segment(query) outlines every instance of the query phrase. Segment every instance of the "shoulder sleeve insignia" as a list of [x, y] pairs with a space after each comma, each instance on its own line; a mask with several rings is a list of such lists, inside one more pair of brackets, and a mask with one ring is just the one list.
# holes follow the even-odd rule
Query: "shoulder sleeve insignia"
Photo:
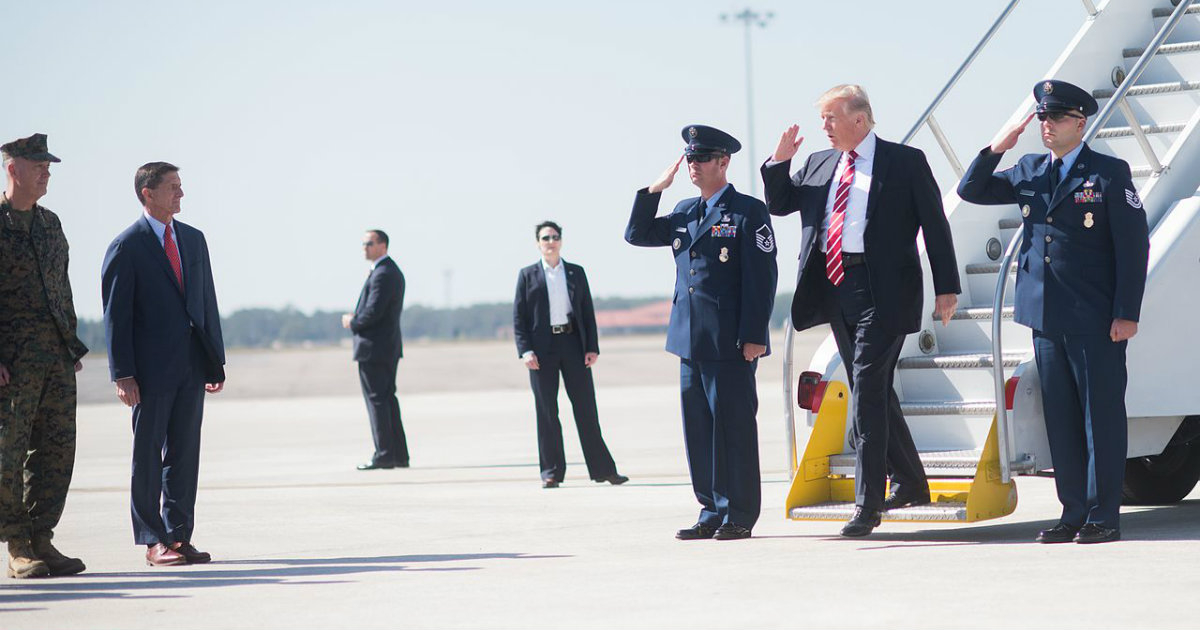
[[1128, 204], [1135, 209], [1142, 209], [1143, 205], [1138, 195], [1134, 190], [1126, 189], [1125, 192], [1125, 197]]
[[765, 223], [755, 231], [755, 239], [757, 247], [764, 252], [771, 253], [775, 248], [775, 239], [770, 227]]

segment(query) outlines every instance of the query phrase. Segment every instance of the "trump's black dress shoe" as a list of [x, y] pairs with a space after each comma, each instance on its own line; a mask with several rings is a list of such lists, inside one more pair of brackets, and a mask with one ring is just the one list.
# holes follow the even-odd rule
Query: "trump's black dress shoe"
[[732, 523], [727, 523], [720, 526], [713, 534], [712, 538], [716, 540], [732, 540], [743, 539], [751, 537], [751, 530], [742, 526]]
[[1091, 544], [1120, 541], [1120, 533], [1119, 529], [1113, 528], [1109, 528], [1093, 523], [1085, 523], [1074, 537], [1074, 542], [1081, 544]]
[[554, 488], [558, 487], [561, 483], [557, 480], [551, 479], [544, 479], [543, 482], [543, 488], [546, 489]]
[[713, 538], [718, 529], [701, 523], [697, 523], [689, 528], [678, 530], [675, 537], [680, 540], [696, 540]]
[[862, 506], [857, 506], [853, 516], [842, 529], [840, 535], [846, 537], [861, 537], [869, 535], [875, 527], [879, 526], [881, 522], [881, 512], [875, 509]]
[[361, 471], [383, 469], [392, 469], [396, 467], [392, 462], [379, 462], [373, 461], [358, 465], [356, 469]]
[[1060, 522], [1048, 529], [1040, 531], [1035, 540], [1040, 543], [1046, 544], [1063, 543], [1072, 542], [1075, 538], [1076, 534], [1080, 531], [1079, 527]]
[[890, 494], [883, 502], [883, 511], [886, 511], [906, 507], [924, 505], [931, 503], [931, 497], [928, 488], [920, 490], [908, 491], [902, 487]]
[[629, 477], [615, 473], [614, 474], [593, 480], [597, 483], [609, 483], [612, 485], [620, 485], [629, 481]]

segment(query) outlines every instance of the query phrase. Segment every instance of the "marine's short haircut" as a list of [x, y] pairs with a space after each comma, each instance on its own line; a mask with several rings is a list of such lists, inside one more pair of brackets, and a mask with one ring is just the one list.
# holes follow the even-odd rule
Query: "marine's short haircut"
[[389, 238], [387, 234], [383, 230], [377, 229], [372, 229], [368, 231], [376, 236], [375, 237], [386, 247], [389, 246]]
[[562, 228], [556, 223], [549, 220], [545, 220], [537, 225], [535, 229], [535, 240], [539, 239], [541, 230], [548, 227], [554, 229], [561, 238], [563, 232]]
[[144, 204], [145, 202], [142, 193], [143, 188], [155, 189], [161, 182], [165, 175], [174, 172], [179, 172], [179, 168], [167, 162], [150, 162], [140, 167], [135, 174], [135, 192], [139, 201]]
[[872, 108], [867, 94], [861, 86], [854, 84], [842, 84], [834, 87], [825, 92], [818, 100], [816, 104], [819, 108], [835, 100], [843, 100], [847, 112], [863, 112], [866, 117], [868, 128], [873, 128], [875, 124]]

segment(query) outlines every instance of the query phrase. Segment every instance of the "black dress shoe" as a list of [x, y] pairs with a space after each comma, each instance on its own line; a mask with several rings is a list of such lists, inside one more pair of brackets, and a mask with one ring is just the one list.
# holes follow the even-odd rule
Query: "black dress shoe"
[[678, 530], [675, 537], [680, 540], [696, 540], [713, 538], [718, 529], [701, 523], [697, 523], [689, 528]]
[[712, 538], [716, 540], [732, 540], [743, 539], [751, 537], [751, 530], [742, 526], [732, 523], [726, 523], [719, 527], [714, 533]]
[[863, 537], [868, 535], [872, 532], [874, 528], [879, 526], [881, 522], [881, 514], [879, 510], [874, 509], [861, 506], [857, 506], [853, 516], [842, 529], [840, 535], [846, 537]]
[[614, 473], [614, 474], [594, 480], [599, 483], [609, 482], [612, 485], [620, 485], [626, 483], [630, 479], [626, 476]]
[[374, 461], [358, 465], [356, 469], [361, 471], [383, 469], [391, 469], [395, 468], [395, 464], [388, 462], [374, 462]]
[[409, 468], [410, 466], [409, 462], [410, 461], [406, 460], [405, 461], [396, 463], [395, 466], [397, 468]]
[[1120, 533], [1119, 529], [1113, 528], [1109, 528], [1093, 523], [1085, 523], [1079, 530], [1074, 538], [1074, 542], [1081, 544], [1091, 544], [1120, 541]]
[[908, 492], [904, 488], [900, 488], [899, 490], [890, 494], [883, 502], [883, 511], [886, 511], [906, 507], [924, 505], [931, 503], [931, 497], [928, 488], [918, 491]]
[[1075, 538], [1076, 534], [1080, 531], [1079, 527], [1078, 527], [1061, 522], [1048, 529], [1040, 531], [1036, 538], [1036, 542], [1047, 544], [1062, 543], [1072, 542]]
[[546, 489], [559, 487], [561, 482], [553, 479], [547, 479], [543, 481], [543, 488]]

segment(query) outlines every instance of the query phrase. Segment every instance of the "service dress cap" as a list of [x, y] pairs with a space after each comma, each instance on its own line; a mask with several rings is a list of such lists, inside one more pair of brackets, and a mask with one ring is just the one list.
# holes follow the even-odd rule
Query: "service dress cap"
[[723, 154], [730, 155], [740, 150], [741, 146], [740, 142], [731, 135], [715, 128], [703, 125], [690, 125], [682, 129], [682, 136], [687, 145], [685, 151], [686, 155], [709, 154]]
[[1090, 117], [1097, 113], [1099, 108], [1095, 99], [1085, 90], [1065, 81], [1053, 80], [1046, 80], [1036, 84], [1033, 89], [1033, 94], [1038, 103], [1036, 113], [1072, 111]]

